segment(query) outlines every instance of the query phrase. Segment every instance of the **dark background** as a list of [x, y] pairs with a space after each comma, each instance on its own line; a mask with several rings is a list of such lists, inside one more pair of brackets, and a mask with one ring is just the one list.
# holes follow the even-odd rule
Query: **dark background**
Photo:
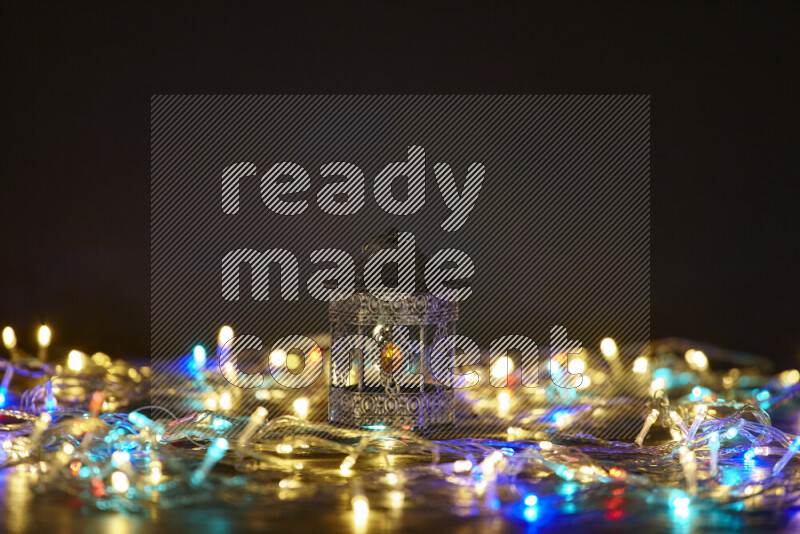
[[0, 323], [15, 325], [21, 345], [33, 347], [36, 326], [44, 320], [55, 329], [55, 344], [133, 357], [149, 353], [149, 108], [151, 94], [330, 93], [598, 93], [651, 94], [652, 214], [652, 331], [654, 336], [683, 336], [773, 357], [782, 366], [796, 366], [800, 357], [797, 225], [798, 38], [791, 3], [673, 2], [658, 8], [643, 2], [549, 4], [437, 2], [435, 7], [421, 3], [307, 4], [290, 13], [284, 4], [206, 4], [76, 3], [65, 5], [3, 2], [1, 15], [2, 139], [0, 146]]

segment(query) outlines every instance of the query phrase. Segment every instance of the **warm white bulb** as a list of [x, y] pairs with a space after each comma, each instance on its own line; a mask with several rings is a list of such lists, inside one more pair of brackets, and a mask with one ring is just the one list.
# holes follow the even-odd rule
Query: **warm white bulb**
[[650, 391], [651, 389], [651, 394], [664, 389], [666, 386], [666, 382], [663, 378], [659, 377], [652, 381]]
[[16, 347], [16, 338], [14, 330], [10, 326], [4, 328], [2, 332], [3, 343], [6, 349], [10, 350]]
[[296, 413], [299, 418], [303, 419], [307, 418], [309, 410], [309, 402], [307, 398], [303, 397], [298, 399], [294, 401], [293, 406]]
[[220, 395], [219, 402], [219, 407], [223, 410], [230, 410], [232, 406], [232, 399], [230, 393], [225, 392]]
[[515, 368], [514, 363], [512, 359], [506, 356], [501, 356], [492, 367], [490, 372], [492, 377], [499, 379], [503, 379], [511, 375]]
[[504, 390], [497, 394], [498, 411], [502, 413], [506, 413], [510, 410], [510, 405], [511, 397], [509, 392]]
[[124, 472], [120, 471], [116, 471], [112, 474], [111, 479], [112, 485], [115, 490], [120, 493], [124, 493], [128, 491], [130, 485], [128, 477]]
[[42, 325], [38, 331], [37, 337], [39, 346], [44, 347], [48, 347], [50, 343], [52, 333], [50, 328], [46, 325]]
[[369, 504], [367, 498], [360, 496], [353, 498], [352, 502], [354, 514], [354, 520], [357, 526], [365, 526], [369, 512]]
[[218, 346], [224, 346], [234, 337], [234, 333], [231, 327], [226, 325], [226, 326], [221, 327], [219, 332], [218, 339]]
[[694, 369], [701, 370], [705, 370], [708, 366], [708, 358], [702, 351], [698, 350], [690, 349], [685, 354], [685, 358], [690, 367]]
[[568, 366], [568, 372], [571, 374], [582, 374], [585, 370], [585, 362], [581, 359], [575, 358], [570, 360]]
[[155, 485], [159, 484], [162, 478], [163, 473], [161, 467], [158, 465], [152, 465], [150, 471], [150, 480], [151, 484]]
[[581, 377], [581, 383], [575, 387], [578, 389], [583, 390], [588, 388], [591, 384], [591, 379], [589, 375], [584, 373]]
[[607, 358], [614, 358], [617, 354], [617, 346], [615, 341], [612, 338], [608, 337], [602, 340], [600, 344], [600, 349], [602, 354]]
[[639, 357], [634, 360], [633, 365], [633, 372], [635, 373], [642, 374], [647, 372], [649, 364], [647, 358], [643, 357]]
[[83, 355], [80, 351], [74, 350], [69, 352], [67, 364], [68, 368], [75, 372], [80, 372], [83, 368], [84, 364], [84, 360]]
[[287, 357], [286, 352], [280, 349], [275, 349], [277, 350], [272, 351], [269, 357], [271, 367], [276, 368], [281, 368], [285, 364]]

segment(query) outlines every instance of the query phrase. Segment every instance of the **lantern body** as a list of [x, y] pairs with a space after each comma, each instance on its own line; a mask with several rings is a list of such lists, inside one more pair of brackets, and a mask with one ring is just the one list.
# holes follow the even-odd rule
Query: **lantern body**
[[429, 293], [418, 292], [399, 300], [385, 300], [361, 290], [345, 300], [331, 302], [329, 308], [331, 328], [331, 356], [329, 402], [329, 417], [331, 422], [360, 427], [409, 427], [418, 429], [436, 425], [452, 423], [454, 396], [451, 380], [456, 348], [452, 345], [458, 313], [457, 303], [442, 300]]

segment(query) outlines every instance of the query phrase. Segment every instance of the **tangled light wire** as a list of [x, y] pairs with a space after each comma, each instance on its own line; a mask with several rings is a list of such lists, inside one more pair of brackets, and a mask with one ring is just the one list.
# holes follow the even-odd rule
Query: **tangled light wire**
[[[15, 468], [37, 492], [64, 491], [97, 508], [132, 512], [219, 500], [237, 505], [243, 502], [304, 501], [348, 488], [355, 522], [365, 522], [371, 507], [435, 506], [458, 516], [495, 513], [499, 510], [520, 510], [526, 520], [534, 519], [543, 505], [549, 510], [566, 510], [579, 496], [582, 510], [597, 509], [607, 497], [620, 495], [663, 503], [679, 516], [688, 515], [690, 507], [734, 506], [743, 509], [766, 510], [797, 506], [800, 495], [800, 478], [795, 457], [800, 449], [800, 439], [772, 426], [766, 409], [791, 401], [800, 389], [798, 371], [787, 371], [770, 379], [746, 402], [693, 395], [671, 403], [669, 380], [653, 379], [651, 408], [634, 443], [606, 441], [587, 434], [547, 436], [540, 429], [509, 427], [508, 439], [463, 439], [432, 441], [410, 431], [349, 429], [287, 415], [271, 418], [263, 406], [247, 417], [235, 418], [213, 410], [202, 410], [180, 420], [164, 409], [149, 407], [122, 413], [117, 412], [148, 397], [149, 370], [101, 354], [76, 356], [73, 351], [65, 365], [46, 364], [18, 352], [0, 363], [5, 377], [16, 375], [34, 382], [17, 397], [8, 389], [10, 377], [3, 380], [2, 402], [8, 406], [0, 411], [0, 468]], [[671, 440], [645, 446], [645, 439], [656, 424], [670, 432]], [[702, 363], [697, 355], [687, 355], [687, 362]], [[396, 462], [397, 457], [414, 458], [414, 462]], [[442, 488], [451, 489], [444, 498]], [[719, 377], [724, 382], [731, 372]]]

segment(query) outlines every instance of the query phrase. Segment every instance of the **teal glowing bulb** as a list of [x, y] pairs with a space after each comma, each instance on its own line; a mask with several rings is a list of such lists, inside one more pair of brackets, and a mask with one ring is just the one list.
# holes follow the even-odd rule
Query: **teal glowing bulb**
[[196, 345], [193, 350], [193, 354], [194, 362], [199, 366], [205, 365], [207, 355], [206, 351], [204, 347], [200, 345]]
[[157, 434], [164, 434], [165, 430], [163, 426], [140, 413], [136, 412], [132, 412], [128, 418], [131, 423], [139, 429], [148, 428]]
[[208, 450], [208, 456], [214, 460], [215, 462], [220, 460], [223, 457], [229, 446], [228, 441], [224, 438], [218, 438]]

